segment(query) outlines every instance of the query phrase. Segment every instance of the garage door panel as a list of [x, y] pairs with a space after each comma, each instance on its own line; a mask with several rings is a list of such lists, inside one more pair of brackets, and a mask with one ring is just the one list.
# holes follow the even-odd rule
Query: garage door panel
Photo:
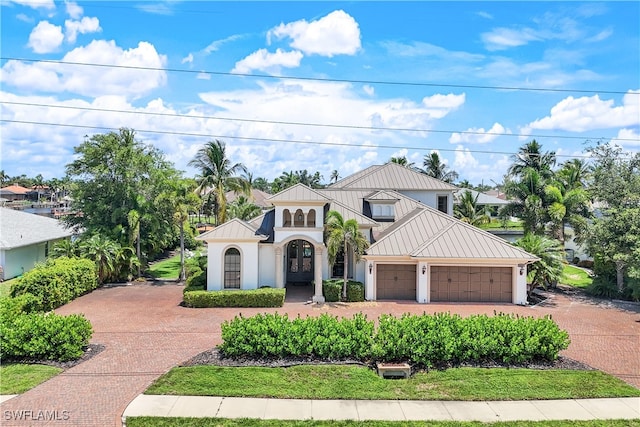
[[382, 264], [376, 266], [376, 279], [377, 299], [403, 299], [416, 300], [416, 265], [388, 264]]
[[512, 302], [512, 269], [508, 267], [498, 267], [432, 266], [430, 278], [431, 300], [435, 302], [440, 301], [479, 302]]

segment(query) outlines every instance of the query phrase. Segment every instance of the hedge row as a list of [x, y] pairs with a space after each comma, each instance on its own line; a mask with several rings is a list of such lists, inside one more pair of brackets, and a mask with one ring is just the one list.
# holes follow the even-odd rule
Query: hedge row
[[210, 291], [185, 291], [183, 297], [184, 301], [187, 306], [196, 308], [217, 307], [279, 307], [283, 306], [285, 297], [285, 289], [262, 288], [254, 290], [232, 290]]
[[549, 317], [537, 318], [498, 314], [494, 316], [476, 315], [465, 318], [447, 313], [431, 315], [404, 315], [400, 318], [384, 315], [380, 317], [378, 328], [362, 314], [357, 314], [351, 319], [334, 317], [324, 314], [318, 317], [297, 318], [291, 321], [287, 316], [275, 313], [245, 318], [241, 316], [222, 324], [222, 344], [219, 350], [227, 357], [312, 357], [324, 359], [353, 358], [366, 362], [375, 361], [397, 362], [404, 361], [420, 366], [430, 367], [446, 364], [456, 364], [470, 362], [495, 361], [505, 363], [522, 363], [535, 360], [555, 360], [561, 350], [566, 349], [570, 342], [566, 331], [560, 329]]
[[88, 344], [92, 334], [92, 328], [90, 322], [80, 315], [61, 316], [53, 313], [31, 312], [25, 312], [33, 302], [33, 296], [26, 295], [15, 298], [0, 298], [0, 359], [13, 359], [28, 358], [32, 359], [66, 361], [79, 358]]
[[[328, 279], [323, 281], [323, 295], [327, 302], [335, 302], [341, 300], [343, 283], [343, 279]], [[365, 293], [364, 284], [361, 282], [351, 280], [347, 282], [347, 302], [359, 302], [364, 301]]]
[[26, 294], [31, 294], [39, 300], [38, 309], [42, 311], [49, 311], [61, 306], [76, 298], [97, 288], [98, 284], [95, 262], [87, 259], [61, 257], [37, 266], [22, 276], [12, 287], [10, 296], [14, 297]]

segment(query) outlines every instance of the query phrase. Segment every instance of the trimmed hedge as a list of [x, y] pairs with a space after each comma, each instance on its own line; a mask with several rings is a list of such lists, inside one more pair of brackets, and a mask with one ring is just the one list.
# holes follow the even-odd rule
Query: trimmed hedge
[[[336, 302], [341, 300], [342, 293], [343, 279], [328, 279], [323, 281], [323, 293], [326, 302]], [[361, 282], [350, 280], [347, 283], [347, 302], [359, 302], [364, 301], [365, 293], [364, 284]]]
[[88, 344], [92, 334], [92, 328], [90, 322], [81, 315], [74, 314], [67, 316], [62, 316], [52, 313], [30, 313], [11, 316], [3, 308], [0, 323], [0, 358], [7, 358], [11, 359], [28, 358], [42, 360], [49, 360], [66, 361], [76, 359], [83, 355], [84, 349]]
[[522, 363], [535, 360], [555, 360], [561, 350], [566, 349], [570, 342], [567, 332], [560, 329], [550, 317], [539, 318], [514, 316], [500, 313], [494, 316], [476, 315], [465, 318], [447, 313], [412, 315], [406, 314], [399, 318], [388, 315], [379, 317], [378, 329], [374, 331], [374, 323], [361, 314], [356, 314], [352, 319], [332, 317], [324, 314], [319, 317], [298, 318], [293, 320], [276, 313], [245, 318], [241, 316], [222, 324], [222, 344], [219, 349], [225, 356], [274, 357], [314, 357], [323, 359], [342, 358], [354, 358], [364, 362], [379, 361], [393, 362], [406, 361], [416, 365], [428, 367], [469, 362], [497, 361], [505, 363]]
[[15, 297], [25, 294], [31, 294], [39, 300], [39, 310], [44, 311], [52, 310], [65, 304], [76, 298], [97, 288], [98, 282], [95, 263], [87, 259], [61, 257], [37, 266], [22, 276], [12, 287], [10, 296]]
[[279, 307], [283, 306], [285, 297], [285, 289], [261, 288], [254, 290], [232, 290], [210, 291], [185, 291], [183, 297], [184, 301], [187, 306], [196, 308], [219, 307]]

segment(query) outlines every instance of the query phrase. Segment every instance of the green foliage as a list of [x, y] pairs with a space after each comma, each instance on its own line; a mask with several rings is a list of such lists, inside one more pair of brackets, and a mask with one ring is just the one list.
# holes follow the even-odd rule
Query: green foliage
[[352, 281], [347, 282], [347, 295], [346, 302], [360, 302], [364, 301], [365, 295], [365, 290], [363, 282]]
[[586, 288], [586, 292], [591, 295], [598, 297], [611, 299], [619, 297], [620, 293], [616, 285], [615, 276], [597, 276], [593, 281], [591, 285]]
[[83, 355], [84, 349], [88, 344], [92, 334], [92, 328], [90, 322], [81, 315], [60, 316], [53, 313], [27, 313], [14, 316], [3, 317], [0, 323], [0, 358], [16, 359], [25, 358], [65, 361], [76, 359]]
[[232, 290], [210, 291], [190, 291], [184, 292], [184, 301], [187, 306], [196, 308], [219, 307], [280, 307], [284, 304], [285, 294], [285, 289], [261, 288], [254, 290]]
[[4, 319], [11, 319], [21, 314], [41, 311], [42, 304], [41, 299], [30, 293], [25, 293], [15, 297], [0, 298], [0, 321], [4, 321]]
[[474, 197], [471, 191], [466, 190], [460, 194], [454, 205], [454, 216], [462, 221], [475, 226], [480, 226], [491, 222], [486, 206], [481, 206], [477, 204], [479, 193]]
[[206, 289], [207, 279], [206, 272], [202, 271], [201, 269], [196, 272], [188, 276], [186, 281], [185, 286], [183, 293], [194, 291], [205, 291]]
[[529, 293], [534, 289], [538, 287], [545, 287], [549, 284], [556, 284], [562, 276], [563, 268], [564, 252], [562, 247], [557, 240], [548, 238], [540, 235], [536, 235], [529, 233], [514, 243], [514, 245], [539, 258], [539, 260], [528, 266], [530, 280]]
[[[325, 279], [323, 282], [323, 294], [326, 302], [335, 302], [340, 301], [340, 296], [343, 284], [343, 279]], [[365, 293], [364, 284], [361, 282], [349, 280], [347, 283], [346, 302], [359, 302], [364, 301]]]
[[23, 275], [21, 279], [12, 287], [11, 296], [15, 297], [25, 294], [32, 294], [39, 302], [39, 310], [46, 311], [52, 310], [78, 297], [95, 289], [98, 285], [95, 265], [92, 261], [85, 259], [60, 257], [37, 266]]
[[477, 315], [465, 318], [447, 313], [416, 315], [406, 314], [399, 318], [389, 315], [383, 315], [379, 318], [378, 329], [374, 332], [374, 323], [361, 314], [357, 314], [351, 319], [334, 317], [324, 314], [319, 317], [297, 318], [291, 321], [288, 316], [275, 313], [245, 318], [240, 316], [222, 324], [222, 353], [230, 357], [313, 357], [326, 359], [353, 358], [366, 362], [373, 360], [384, 361], [407, 361], [420, 366], [428, 367], [477, 361], [493, 360], [508, 363], [522, 363], [534, 360], [556, 360], [559, 352], [567, 348], [570, 342], [567, 332], [560, 329], [549, 317], [537, 318], [498, 314], [492, 317]]

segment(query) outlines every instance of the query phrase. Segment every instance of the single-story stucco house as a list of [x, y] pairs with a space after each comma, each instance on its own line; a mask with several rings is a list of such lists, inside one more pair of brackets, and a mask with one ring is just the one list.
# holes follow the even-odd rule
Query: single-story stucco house
[[[526, 275], [528, 264], [537, 260], [534, 256], [489, 233], [453, 218], [453, 195], [457, 187], [396, 164], [388, 163], [367, 168], [318, 191], [299, 184], [267, 198], [273, 209], [248, 222], [235, 219], [197, 237], [208, 244], [207, 289], [211, 291], [225, 289], [253, 289], [263, 286], [280, 287], [305, 283], [313, 293], [313, 301], [323, 302], [321, 281], [328, 278], [342, 277], [345, 263], [340, 255], [333, 266], [329, 265], [326, 247], [323, 241], [324, 218], [329, 210], [339, 211], [345, 220], [354, 218], [371, 244], [359, 263], [347, 262], [348, 276], [365, 284], [365, 299], [371, 299], [413, 300], [422, 303], [449, 301], [526, 303], [527, 294]], [[349, 260], [353, 260], [353, 253], [348, 252]]]
[[20, 275], [32, 269], [36, 263], [45, 261], [54, 243], [59, 240], [68, 238], [73, 234], [71, 230], [65, 228], [61, 222], [51, 218], [7, 208], [0, 208], [0, 266], [2, 270], [2, 280], [9, 279]]

